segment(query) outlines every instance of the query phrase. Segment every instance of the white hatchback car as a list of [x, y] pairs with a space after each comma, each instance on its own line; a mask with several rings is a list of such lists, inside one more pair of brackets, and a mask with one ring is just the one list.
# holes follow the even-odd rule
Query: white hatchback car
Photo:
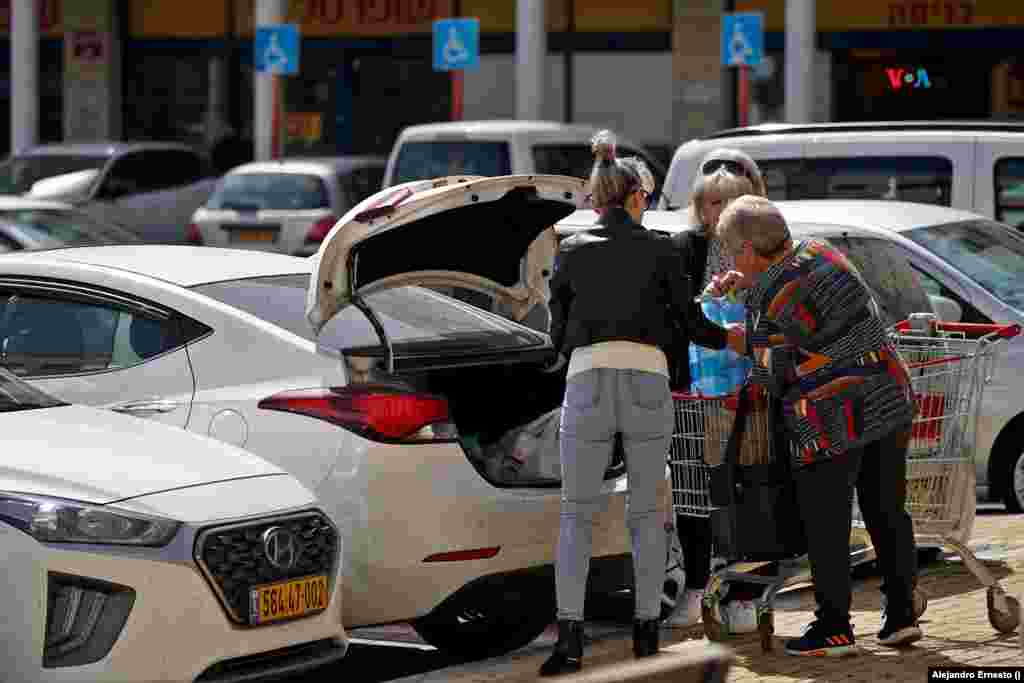
[[237, 681], [309, 669], [343, 658], [348, 644], [342, 625], [338, 534], [309, 491], [293, 477], [256, 456], [218, 442], [147, 421], [56, 400], [0, 368], [0, 431], [4, 447], [0, 462], [0, 586], [0, 670], [3, 681], [40, 682]]
[[[537, 236], [576, 208], [584, 190], [582, 180], [556, 176], [520, 176], [416, 183], [382, 192], [351, 210], [331, 232], [318, 258], [306, 259], [255, 251], [152, 245], [81, 248], [5, 256], [0, 263], [0, 361], [56, 396], [151, 418], [238, 445], [283, 467], [313, 490], [342, 533], [344, 553], [344, 622], [347, 628], [410, 620], [431, 645], [478, 656], [508, 650], [529, 642], [553, 620], [553, 566], [560, 508], [560, 481], [542, 477], [507, 479], [491, 476], [487, 455], [506, 433], [561, 405], [565, 377], [540, 373], [551, 352], [548, 336], [420, 286], [469, 286], [493, 292], [515, 303], [531, 299], [520, 280], [520, 263]], [[605, 478], [611, 502], [596, 521], [593, 589], [618, 590], [631, 582], [631, 563], [624, 514], [626, 487], [623, 461], [617, 460]], [[304, 313], [310, 281], [329, 295], [318, 300], [325, 324], [317, 339]]]
[[209, 200], [196, 210], [186, 231], [186, 242], [190, 244], [261, 250], [304, 256], [314, 253], [325, 235], [348, 209], [379, 189], [386, 161], [383, 157], [326, 157], [322, 158], [299, 158], [254, 162], [234, 168], [219, 180]]

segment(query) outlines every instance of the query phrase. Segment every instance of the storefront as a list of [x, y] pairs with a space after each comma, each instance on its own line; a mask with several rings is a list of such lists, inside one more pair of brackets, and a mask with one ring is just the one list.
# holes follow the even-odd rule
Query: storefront
[[[817, 2], [818, 48], [828, 61], [828, 69], [818, 69], [815, 86], [831, 103], [824, 120], [1003, 119], [1024, 117], [1024, 62], [1016, 63], [1024, 37], [1024, 7], [1019, 0], [911, 1], [859, 0], [855, 3]], [[754, 88], [763, 120], [781, 120], [783, 87], [784, 0], [737, 0], [737, 11], [761, 11], [765, 13], [767, 52], [777, 67], [770, 76], [757, 79]]]
[[[39, 140], [43, 142], [60, 141], [63, 136], [63, 67], [64, 63], [63, 46], [63, 24], [61, 14], [61, 0], [40, 0], [39, 34], [40, 38], [38, 57], [39, 71]], [[0, 0], [0, 34], [4, 39], [0, 45], [0, 114], [0, 129], [3, 133], [0, 137], [0, 153], [5, 154], [9, 153], [10, 137], [11, 85], [10, 81], [11, 67], [10, 30], [11, 0]]]

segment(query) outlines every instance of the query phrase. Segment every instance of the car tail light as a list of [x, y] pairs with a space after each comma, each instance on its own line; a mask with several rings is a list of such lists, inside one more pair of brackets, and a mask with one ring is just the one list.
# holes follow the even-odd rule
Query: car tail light
[[335, 216], [327, 216], [314, 224], [309, 231], [306, 237], [306, 243], [317, 243], [322, 242], [338, 220]]
[[198, 226], [194, 223], [187, 225], [185, 237], [186, 243], [197, 246], [203, 246], [203, 239]]
[[259, 408], [295, 413], [324, 420], [376, 441], [387, 442], [416, 443], [453, 440], [458, 436], [456, 428], [450, 417], [447, 400], [437, 395], [412, 392], [388, 386], [363, 385], [358, 387], [331, 388], [285, 391], [264, 399], [258, 403]]

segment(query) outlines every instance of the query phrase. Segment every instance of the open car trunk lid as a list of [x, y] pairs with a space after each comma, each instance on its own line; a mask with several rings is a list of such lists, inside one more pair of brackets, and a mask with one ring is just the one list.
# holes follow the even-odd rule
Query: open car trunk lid
[[312, 259], [306, 310], [307, 319], [317, 333], [344, 308], [355, 305], [369, 318], [387, 352], [387, 369], [393, 372], [395, 357], [384, 329], [366, 297], [387, 289], [415, 285], [433, 288], [454, 287], [475, 290], [490, 296], [507, 309], [538, 303], [537, 278], [528, 266], [531, 248], [545, 247], [553, 253], [554, 238], [549, 245], [538, 237], [574, 211], [583, 200], [586, 185], [582, 179], [563, 176], [522, 175], [491, 177], [454, 177], [412, 182], [383, 190], [351, 209], [331, 230]]

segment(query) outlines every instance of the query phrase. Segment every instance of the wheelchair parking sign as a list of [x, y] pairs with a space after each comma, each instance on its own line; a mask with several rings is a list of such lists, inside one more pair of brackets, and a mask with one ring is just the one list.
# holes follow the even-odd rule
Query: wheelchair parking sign
[[300, 35], [298, 26], [294, 24], [279, 24], [256, 27], [254, 54], [255, 67], [258, 72], [291, 75], [297, 74], [299, 70], [299, 57]]
[[746, 66], [755, 67], [760, 64], [764, 51], [764, 14], [759, 12], [723, 13], [721, 44], [723, 66]]
[[479, 20], [475, 18], [457, 18], [433, 21], [433, 70], [444, 71], [474, 69], [479, 68]]

